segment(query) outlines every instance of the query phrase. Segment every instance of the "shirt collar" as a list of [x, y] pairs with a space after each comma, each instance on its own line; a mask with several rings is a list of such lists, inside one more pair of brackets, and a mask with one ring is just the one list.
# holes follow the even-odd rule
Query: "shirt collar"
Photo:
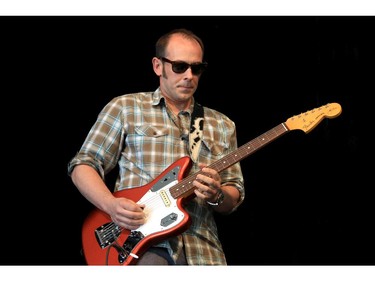
[[[165, 103], [165, 99], [161, 93], [160, 87], [158, 87], [153, 93], [153, 98], [152, 105], [160, 105], [162, 100], [164, 105]], [[191, 114], [194, 108], [194, 104], [195, 100], [193, 96], [192, 98], [192, 102], [189, 109], [187, 111]]]
[[153, 93], [152, 101], [152, 105], [156, 105], [160, 104], [161, 99], [165, 100], [164, 99], [164, 98], [161, 93], [160, 87], [158, 87]]

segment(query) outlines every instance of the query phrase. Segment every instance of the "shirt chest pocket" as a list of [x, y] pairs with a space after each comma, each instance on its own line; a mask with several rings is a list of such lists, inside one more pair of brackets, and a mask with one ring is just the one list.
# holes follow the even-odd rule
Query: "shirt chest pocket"
[[170, 143], [171, 141], [169, 133], [169, 129], [167, 127], [147, 125], [142, 125], [135, 128], [134, 134], [132, 136], [128, 135], [129, 145], [133, 147], [136, 155], [135, 158], [139, 165], [143, 167], [147, 170], [153, 169], [152, 167], [159, 166], [163, 166], [159, 163], [164, 163], [166, 155], [170, 155], [171, 151], [169, 150], [173, 149], [173, 145]]
[[156, 138], [168, 135], [168, 133], [169, 129], [165, 127], [160, 126], [144, 125], [142, 126], [135, 127], [135, 133], [141, 137], [145, 137]]

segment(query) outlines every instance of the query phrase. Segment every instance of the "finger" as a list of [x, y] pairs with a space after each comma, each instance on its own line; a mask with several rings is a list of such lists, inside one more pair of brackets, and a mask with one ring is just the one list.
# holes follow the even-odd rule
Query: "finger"
[[208, 174], [198, 174], [196, 179], [200, 182], [202, 183], [206, 183], [208, 185], [213, 184], [214, 180], [215, 181], [212, 177], [212, 175]]
[[205, 192], [206, 191], [199, 188], [196, 188], [194, 191], [197, 196], [203, 199], [206, 199], [207, 195], [207, 193]]

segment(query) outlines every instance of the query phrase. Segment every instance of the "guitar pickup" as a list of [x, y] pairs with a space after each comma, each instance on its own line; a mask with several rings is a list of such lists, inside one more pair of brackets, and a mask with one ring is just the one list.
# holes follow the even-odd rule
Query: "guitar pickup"
[[165, 190], [161, 190], [159, 196], [160, 194], [160, 196], [162, 199], [164, 203], [165, 207], [170, 207], [171, 203], [171, 202], [166, 191]]

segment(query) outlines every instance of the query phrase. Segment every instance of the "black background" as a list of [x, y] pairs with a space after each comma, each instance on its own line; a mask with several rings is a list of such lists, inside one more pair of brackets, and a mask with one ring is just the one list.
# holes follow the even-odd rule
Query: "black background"
[[81, 225], [92, 206], [78, 193], [67, 174], [67, 164], [79, 148], [100, 110], [112, 97], [126, 93], [155, 90], [159, 83], [152, 69], [151, 60], [154, 54], [154, 44], [159, 36], [173, 28], [187, 27], [204, 39], [209, 69], [202, 77], [196, 97], [200, 103], [223, 112], [236, 122], [239, 145], [246, 143], [293, 116], [332, 102], [340, 103], [343, 111], [338, 118], [324, 120], [308, 134], [301, 131], [291, 131], [241, 162], [246, 183], [246, 199], [237, 211], [229, 216], [217, 216], [219, 232], [230, 265], [375, 265], [373, 237], [374, 208], [373, 159], [373, 120], [371, 104], [374, 92], [374, 17], [276, 16], [191, 16], [113, 16], [59, 17], [16, 16], [0, 18], [2, 29], [2, 146], [3, 150], [2, 219], [0, 265], [84, 265], [81, 249]]

